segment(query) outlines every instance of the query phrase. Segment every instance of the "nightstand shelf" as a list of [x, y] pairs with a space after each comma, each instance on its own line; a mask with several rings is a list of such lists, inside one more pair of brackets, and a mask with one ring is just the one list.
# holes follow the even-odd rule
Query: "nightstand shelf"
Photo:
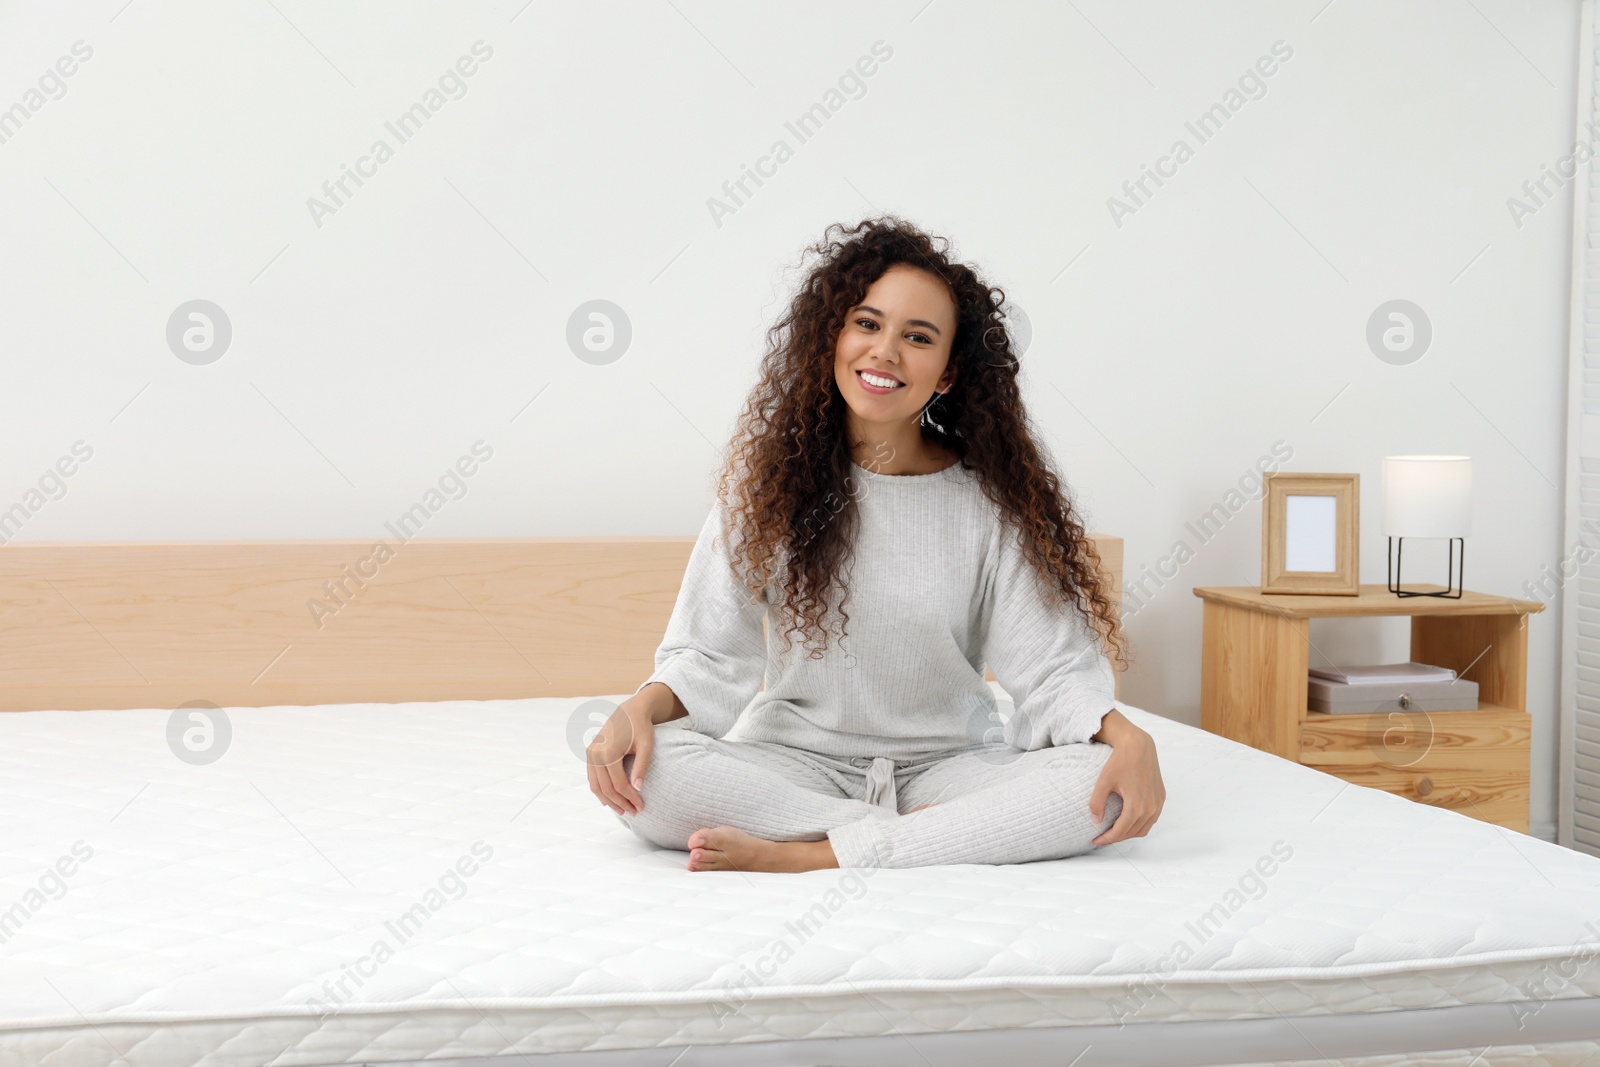
[[[1544, 608], [1542, 603], [1465, 591], [1460, 599], [1394, 596], [1384, 585], [1363, 585], [1356, 597], [1262, 594], [1257, 587], [1200, 587], [1193, 592], [1204, 600], [1201, 718], [1202, 728], [1342, 778], [1527, 833], [1528, 826], [1530, 721], [1525, 705], [1527, 616]], [[1474, 711], [1331, 714], [1309, 710], [1307, 672], [1310, 662], [1309, 619], [1316, 617], [1375, 617], [1404, 615], [1411, 618], [1410, 660], [1449, 667], [1479, 686], [1479, 709]]]

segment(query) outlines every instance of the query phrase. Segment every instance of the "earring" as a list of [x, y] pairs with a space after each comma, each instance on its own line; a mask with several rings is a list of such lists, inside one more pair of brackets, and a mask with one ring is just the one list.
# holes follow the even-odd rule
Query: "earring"
[[930, 427], [936, 429], [941, 433], [948, 435], [948, 432], [943, 425], [935, 421], [929, 413], [945, 394], [944, 392], [936, 391], [925, 406], [921, 413], [920, 422], [923, 427]]

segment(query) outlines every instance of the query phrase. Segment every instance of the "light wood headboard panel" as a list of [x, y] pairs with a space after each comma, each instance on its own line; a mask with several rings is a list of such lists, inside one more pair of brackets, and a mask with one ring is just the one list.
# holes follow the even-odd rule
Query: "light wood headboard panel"
[[[358, 540], [10, 543], [0, 549], [0, 710], [170, 708], [201, 699], [223, 707], [631, 694], [649, 674], [686, 567], [694, 537], [416, 539], [396, 545], [385, 562], [374, 559], [372, 542]], [[1091, 534], [1121, 602], [1122, 539]], [[344, 604], [329, 596], [325, 583], [343, 587]], [[327, 610], [318, 618], [307, 601], [321, 602]]]

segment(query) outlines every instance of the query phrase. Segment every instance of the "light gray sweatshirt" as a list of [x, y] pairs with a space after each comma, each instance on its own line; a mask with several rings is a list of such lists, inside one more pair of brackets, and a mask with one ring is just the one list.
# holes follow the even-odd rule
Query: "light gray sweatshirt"
[[[1024, 750], [1089, 741], [1114, 705], [1114, 671], [1093, 629], [1073, 606], [1050, 603], [1042, 581], [972, 473], [958, 463], [943, 471], [920, 475], [885, 475], [856, 466], [851, 487], [860, 513], [855, 559], [830, 595], [836, 610], [848, 581], [846, 636], [839, 639], [837, 613], [829, 612], [830, 647], [814, 660], [796, 632], [787, 651], [779, 640], [780, 612], [772, 611], [770, 649], [762, 625], [777, 588], [757, 600], [731, 571], [726, 541], [730, 531], [725, 510], [715, 502], [697, 539], [649, 680], [666, 684], [688, 710], [688, 726], [714, 737], [775, 742], [835, 756], [911, 758], [999, 740]], [[983, 675], [986, 662], [1016, 708], [1002, 726], [993, 690]]]

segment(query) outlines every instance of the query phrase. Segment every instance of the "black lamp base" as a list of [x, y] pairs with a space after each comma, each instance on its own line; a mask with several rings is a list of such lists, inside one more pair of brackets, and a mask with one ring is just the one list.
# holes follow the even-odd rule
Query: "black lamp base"
[[[1388, 590], [1398, 597], [1430, 596], [1460, 599], [1462, 595], [1462, 581], [1464, 577], [1464, 538], [1450, 538], [1450, 557], [1447, 567], [1447, 585], [1444, 591], [1431, 592], [1419, 591], [1405, 591], [1401, 589], [1400, 558], [1403, 551], [1403, 538], [1389, 537], [1389, 547]], [[1461, 541], [1461, 551], [1459, 568], [1456, 559], [1456, 544]], [[1454, 582], [1454, 592], [1451, 592], [1450, 580]]]

